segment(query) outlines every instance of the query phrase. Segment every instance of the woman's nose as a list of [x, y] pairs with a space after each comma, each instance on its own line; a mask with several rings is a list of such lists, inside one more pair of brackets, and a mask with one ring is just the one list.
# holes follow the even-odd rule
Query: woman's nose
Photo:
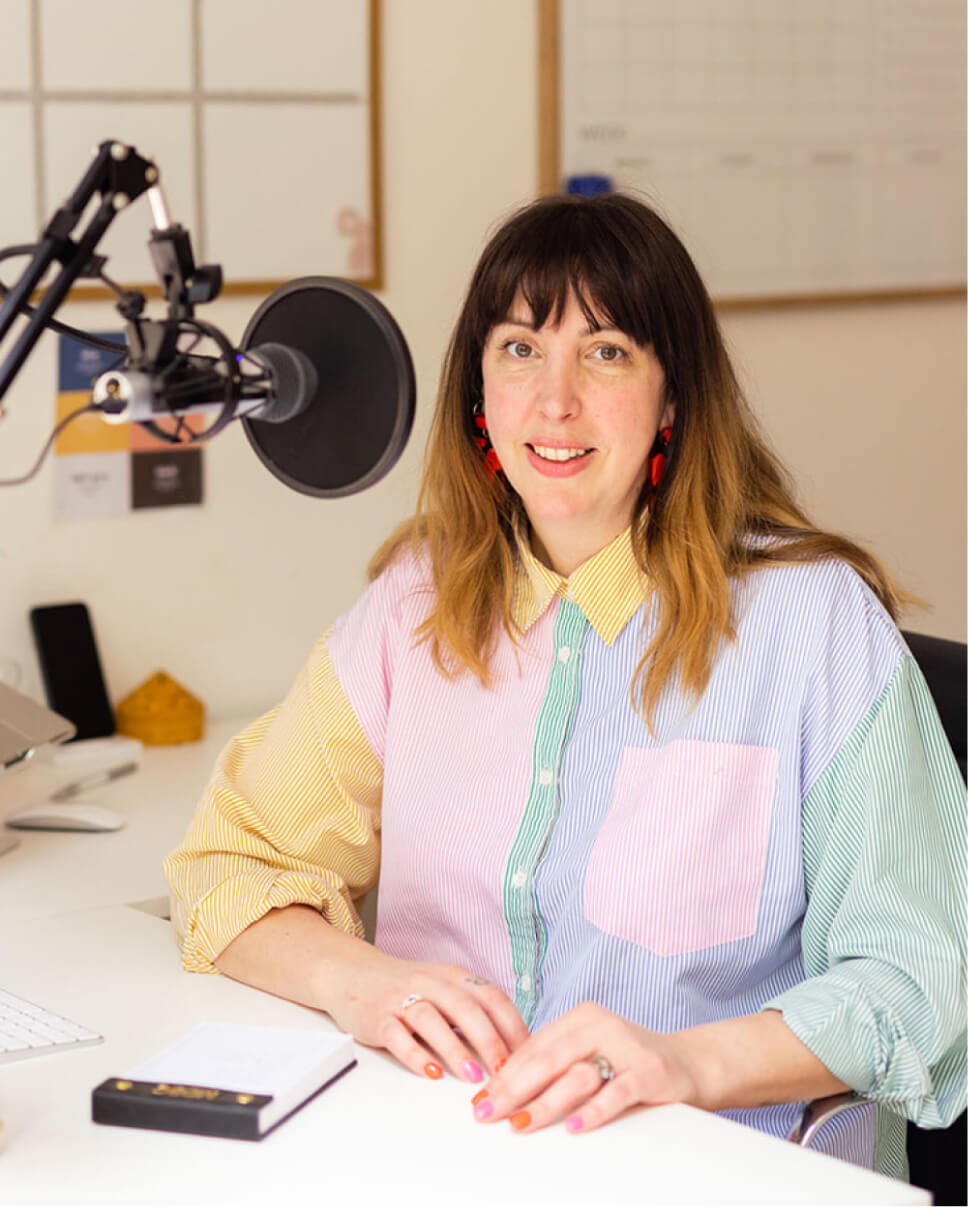
[[537, 408], [543, 417], [560, 421], [576, 414], [580, 408], [579, 390], [576, 373], [572, 367], [564, 362], [548, 361], [538, 383]]

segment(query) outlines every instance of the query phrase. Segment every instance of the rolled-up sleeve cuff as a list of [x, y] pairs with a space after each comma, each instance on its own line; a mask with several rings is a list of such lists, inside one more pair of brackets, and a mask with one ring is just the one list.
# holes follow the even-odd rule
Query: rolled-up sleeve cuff
[[803, 982], [766, 1002], [762, 1008], [780, 1011], [786, 1024], [797, 1037], [833, 1074], [860, 1094], [908, 1114], [933, 1093], [931, 1075], [912, 1044], [897, 1032], [888, 1015], [869, 999], [862, 985], [849, 979], [828, 974]]
[[226, 880], [213, 889], [198, 903], [187, 917], [178, 917], [179, 903], [173, 900], [173, 924], [181, 939], [183, 965], [188, 972], [217, 973], [214, 961], [240, 933], [271, 911], [293, 905], [304, 905], [316, 909], [328, 923], [363, 938], [363, 927], [358, 914], [344, 889], [337, 884], [328, 885], [317, 876], [296, 871], [276, 872], [267, 869]]

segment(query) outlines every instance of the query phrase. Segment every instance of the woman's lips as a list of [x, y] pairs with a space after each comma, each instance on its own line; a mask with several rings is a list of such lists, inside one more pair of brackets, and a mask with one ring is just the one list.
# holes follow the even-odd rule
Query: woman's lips
[[529, 462], [533, 468], [543, 475], [556, 478], [573, 476], [581, 472], [587, 467], [595, 452], [595, 449], [589, 449], [583, 454], [563, 461], [549, 460], [538, 454], [530, 444], [525, 444]]

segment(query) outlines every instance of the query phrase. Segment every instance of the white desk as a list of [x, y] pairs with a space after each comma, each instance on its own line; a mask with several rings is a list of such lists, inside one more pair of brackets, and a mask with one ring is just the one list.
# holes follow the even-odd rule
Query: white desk
[[[90, 1090], [105, 1078], [126, 1070], [203, 1020], [221, 1020], [303, 1027], [331, 1026], [323, 1016], [216, 976], [184, 974], [168, 923], [125, 904], [162, 893], [160, 861], [180, 836], [217, 750], [232, 726], [219, 728], [202, 746], [147, 752], [143, 770], [98, 795], [130, 817], [126, 831], [101, 835], [24, 833], [22, 847], [0, 859], [0, 984], [104, 1032], [104, 1045], [0, 1066], [0, 1110], [9, 1140], [0, 1160], [0, 1203], [94, 1203], [98, 1204], [340, 1202], [356, 1204], [848, 1203], [929, 1204], [927, 1194], [681, 1105], [642, 1111], [586, 1136], [569, 1136], [560, 1128], [520, 1137], [503, 1124], [487, 1127], [473, 1122], [469, 1102], [473, 1088], [448, 1078], [436, 1083], [417, 1079], [381, 1054], [358, 1048], [359, 1066], [258, 1144], [93, 1125], [90, 1121]], [[0, 813], [15, 807], [0, 794]]]

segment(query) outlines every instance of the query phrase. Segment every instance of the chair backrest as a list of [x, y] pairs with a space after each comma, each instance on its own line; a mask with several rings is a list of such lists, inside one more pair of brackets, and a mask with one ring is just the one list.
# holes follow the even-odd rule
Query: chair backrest
[[924, 676], [935, 702], [944, 729], [963, 775], [967, 780], [966, 763], [968, 756], [968, 647], [965, 643], [904, 631], [903, 635]]
[[[934, 698], [941, 721], [963, 775], [966, 779], [966, 746], [968, 742], [968, 706], [966, 702], [968, 679], [968, 648], [962, 643], [904, 631], [903, 635], [920, 667]], [[949, 1128], [936, 1131], [922, 1130], [908, 1123], [907, 1142], [911, 1181], [932, 1191], [936, 1206], [968, 1203], [965, 1160], [966, 1144], [966, 1113], [962, 1114]]]

